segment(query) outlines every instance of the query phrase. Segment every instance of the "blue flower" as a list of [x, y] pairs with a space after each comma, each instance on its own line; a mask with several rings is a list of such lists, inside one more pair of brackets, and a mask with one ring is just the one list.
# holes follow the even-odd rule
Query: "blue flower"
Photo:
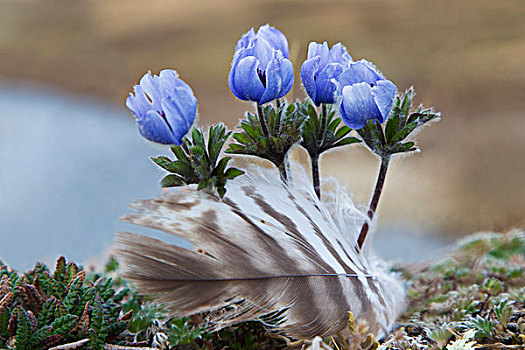
[[[261, 28], [257, 34], [250, 34], [253, 30], [249, 32], [239, 40], [236, 51], [234, 55], [231, 68], [228, 79], [228, 83], [232, 92], [237, 98], [247, 101], [254, 101], [261, 105], [275, 99], [280, 98], [287, 94], [293, 86], [294, 80], [292, 63], [284, 56], [282, 51], [271, 46], [276, 43], [271, 43], [265, 39], [266, 35], [260, 35], [261, 29], [267, 26]], [[279, 38], [275, 34], [272, 39]]]
[[307, 58], [301, 68], [301, 77], [306, 91], [317, 107], [322, 103], [332, 103], [336, 102], [335, 93], [337, 88], [334, 82], [339, 76], [349, 65], [353, 61], [351, 57], [347, 52], [344, 46], [339, 43], [329, 49], [327, 42], [321, 44], [313, 42], [309, 44]]
[[134, 96], [131, 92], [126, 101], [126, 106], [136, 115], [140, 134], [145, 138], [151, 141], [164, 144], [173, 144], [182, 145], [182, 139], [191, 127], [195, 119], [197, 108], [197, 100], [193, 93], [191, 87], [178, 77], [177, 71], [167, 69], [161, 71], [159, 75], [151, 75], [151, 72], [146, 73], [141, 79], [139, 85], [134, 86]]
[[340, 95], [339, 113], [344, 123], [348, 126], [355, 129], [360, 129], [365, 126], [367, 121], [373, 119], [383, 123], [388, 115], [392, 106], [396, 90], [396, 86], [390, 81], [385, 79], [379, 71], [369, 62], [365, 60], [362, 60], [357, 62], [351, 63], [347, 70], [340, 74], [338, 81], [338, 88]]
[[237, 43], [235, 51], [239, 50], [237, 49], [248, 47], [253, 40], [257, 37], [264, 39], [271, 47], [277, 50], [280, 50], [283, 55], [286, 59], [289, 59], [289, 47], [288, 42], [286, 36], [282, 32], [268, 24], [267, 24], [260, 27], [256, 34], [252, 27]]

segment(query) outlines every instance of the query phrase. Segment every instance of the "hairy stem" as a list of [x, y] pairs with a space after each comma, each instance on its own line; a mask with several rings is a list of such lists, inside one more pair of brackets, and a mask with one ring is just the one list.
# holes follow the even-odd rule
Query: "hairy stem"
[[258, 116], [261, 127], [265, 137], [268, 139], [269, 139], [269, 134], [263, 112], [262, 107], [257, 103], [256, 102], [257, 108]]
[[278, 166], [278, 169], [280, 173], [282, 181], [285, 182], [287, 181], [288, 177], [286, 168], [286, 164], [283, 160]]
[[320, 177], [319, 164], [319, 155], [315, 155], [317, 156], [311, 157], [312, 179], [313, 181], [314, 190], [318, 198], [321, 199]]
[[282, 104], [281, 99], [277, 98], [279, 99], [276, 99], [276, 106], [278, 110], [280, 108]]
[[322, 105], [321, 103], [321, 124], [320, 137], [320, 141], [318, 147], [321, 148], [324, 143], [326, 133], [327, 123], [327, 106], [324, 102]]
[[320, 173], [319, 164], [321, 149], [324, 143], [327, 125], [327, 106], [323, 103], [321, 106], [321, 127], [317, 142], [317, 154], [314, 156], [310, 155], [311, 159], [312, 177], [313, 184], [315, 192], [320, 200], [321, 198]]
[[[375, 188], [370, 204], [368, 211], [368, 217], [371, 221], [377, 208], [384, 184], [390, 159], [390, 155], [381, 157], [381, 163], [377, 179]], [[366, 239], [369, 229], [369, 225], [367, 221], [363, 225], [358, 238], [358, 244], [359, 248], [362, 248]]]

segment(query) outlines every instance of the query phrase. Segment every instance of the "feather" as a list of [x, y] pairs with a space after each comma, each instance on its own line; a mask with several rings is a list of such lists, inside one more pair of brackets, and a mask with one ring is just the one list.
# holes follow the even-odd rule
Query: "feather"
[[157, 199], [138, 201], [132, 205], [134, 212], [122, 218], [130, 223], [163, 231], [191, 242], [198, 251], [190, 250], [148, 237], [129, 233], [118, 233], [115, 248], [124, 268], [124, 275], [135, 282], [143, 293], [153, 294], [176, 315], [184, 316], [213, 310], [207, 321], [216, 329], [242, 321], [272, 318], [271, 325], [296, 338], [309, 338], [334, 334], [346, 328], [350, 310], [357, 319], [366, 319], [373, 333], [380, 336], [391, 326], [403, 307], [404, 293], [402, 283], [398, 276], [389, 272], [386, 265], [367, 250], [361, 251], [356, 247], [356, 234], [366, 217], [354, 205], [348, 195], [339, 188], [324, 202], [319, 201], [305, 180], [306, 176], [300, 171], [293, 178], [293, 184], [285, 184], [275, 179], [279, 177], [245, 175], [227, 183], [227, 195], [223, 199], [190, 186], [179, 187]]

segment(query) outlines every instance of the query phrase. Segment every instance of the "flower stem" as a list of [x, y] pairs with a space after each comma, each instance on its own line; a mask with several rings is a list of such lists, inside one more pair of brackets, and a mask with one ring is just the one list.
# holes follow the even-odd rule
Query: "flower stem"
[[311, 159], [312, 177], [313, 184], [315, 193], [316, 193], [318, 198], [321, 199], [320, 173], [319, 164], [320, 156], [320, 152], [322, 147], [324, 143], [327, 125], [327, 106], [323, 103], [321, 106], [321, 127], [319, 135], [319, 139], [317, 143], [317, 152], [314, 156], [310, 155]]
[[320, 177], [319, 164], [319, 155], [315, 155], [317, 156], [311, 157], [312, 176], [314, 189], [314, 190], [317, 195], [318, 198], [321, 199]]
[[268, 140], [269, 138], [269, 134], [263, 112], [262, 107], [257, 103], [256, 102], [257, 108], [257, 110], [260, 124], [263, 131], [264, 135]]
[[318, 146], [320, 149], [324, 143], [326, 133], [327, 123], [327, 107], [325, 103], [324, 102], [321, 106], [321, 119], [320, 142]]
[[286, 166], [285, 162], [283, 162], [279, 164], [278, 169], [280, 173], [281, 177], [281, 179], [284, 181], [282, 182], [286, 182], [288, 178], [286, 167]]
[[[390, 155], [386, 155], [381, 158], [381, 163], [377, 179], [375, 188], [370, 204], [368, 211], [368, 217], [371, 221], [377, 208], [382, 191], [384, 184], [390, 159]], [[366, 239], [369, 229], [369, 225], [366, 221], [363, 225], [357, 241], [360, 249], [362, 248]]]

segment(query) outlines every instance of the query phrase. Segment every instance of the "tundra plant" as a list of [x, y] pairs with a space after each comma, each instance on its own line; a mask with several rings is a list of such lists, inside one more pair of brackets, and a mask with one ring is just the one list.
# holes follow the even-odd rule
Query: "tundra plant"
[[[193, 126], [197, 108], [197, 101], [190, 86], [180, 79], [175, 71], [167, 69], [160, 72], [159, 76], [146, 73], [127, 100], [126, 105], [136, 115], [140, 134], [150, 141], [171, 145], [175, 160], [164, 157], [153, 158], [155, 163], [170, 173], [161, 182], [163, 188], [195, 183], [202, 189], [216, 190], [220, 197], [225, 195], [227, 181], [243, 174], [242, 170], [227, 166], [231, 157], [221, 157], [222, 153], [253, 156], [270, 161], [279, 169], [281, 181], [289, 181], [287, 156], [294, 145], [303, 146], [309, 154], [312, 172], [312, 184], [317, 197], [321, 199], [320, 159], [323, 153], [331, 149], [361, 142], [380, 159], [380, 169], [365, 221], [357, 241], [359, 247], [363, 246], [381, 194], [392, 155], [414, 152], [418, 149], [411, 137], [423, 125], [441, 118], [432, 108], [413, 107], [414, 89], [410, 88], [402, 94], [369, 60], [354, 61], [344, 46], [339, 42], [330, 48], [327, 42], [309, 44], [307, 57], [301, 66], [301, 79], [308, 98], [290, 102], [282, 98], [291, 90], [294, 83], [294, 70], [290, 60], [288, 40], [282, 32], [268, 25], [263, 25], [257, 31], [250, 29], [236, 44], [228, 80], [231, 92], [240, 100], [255, 102], [254, 112], [247, 111], [234, 132], [229, 132], [222, 124], [209, 128], [207, 140], [199, 126]], [[228, 149], [222, 151], [230, 138]]]

